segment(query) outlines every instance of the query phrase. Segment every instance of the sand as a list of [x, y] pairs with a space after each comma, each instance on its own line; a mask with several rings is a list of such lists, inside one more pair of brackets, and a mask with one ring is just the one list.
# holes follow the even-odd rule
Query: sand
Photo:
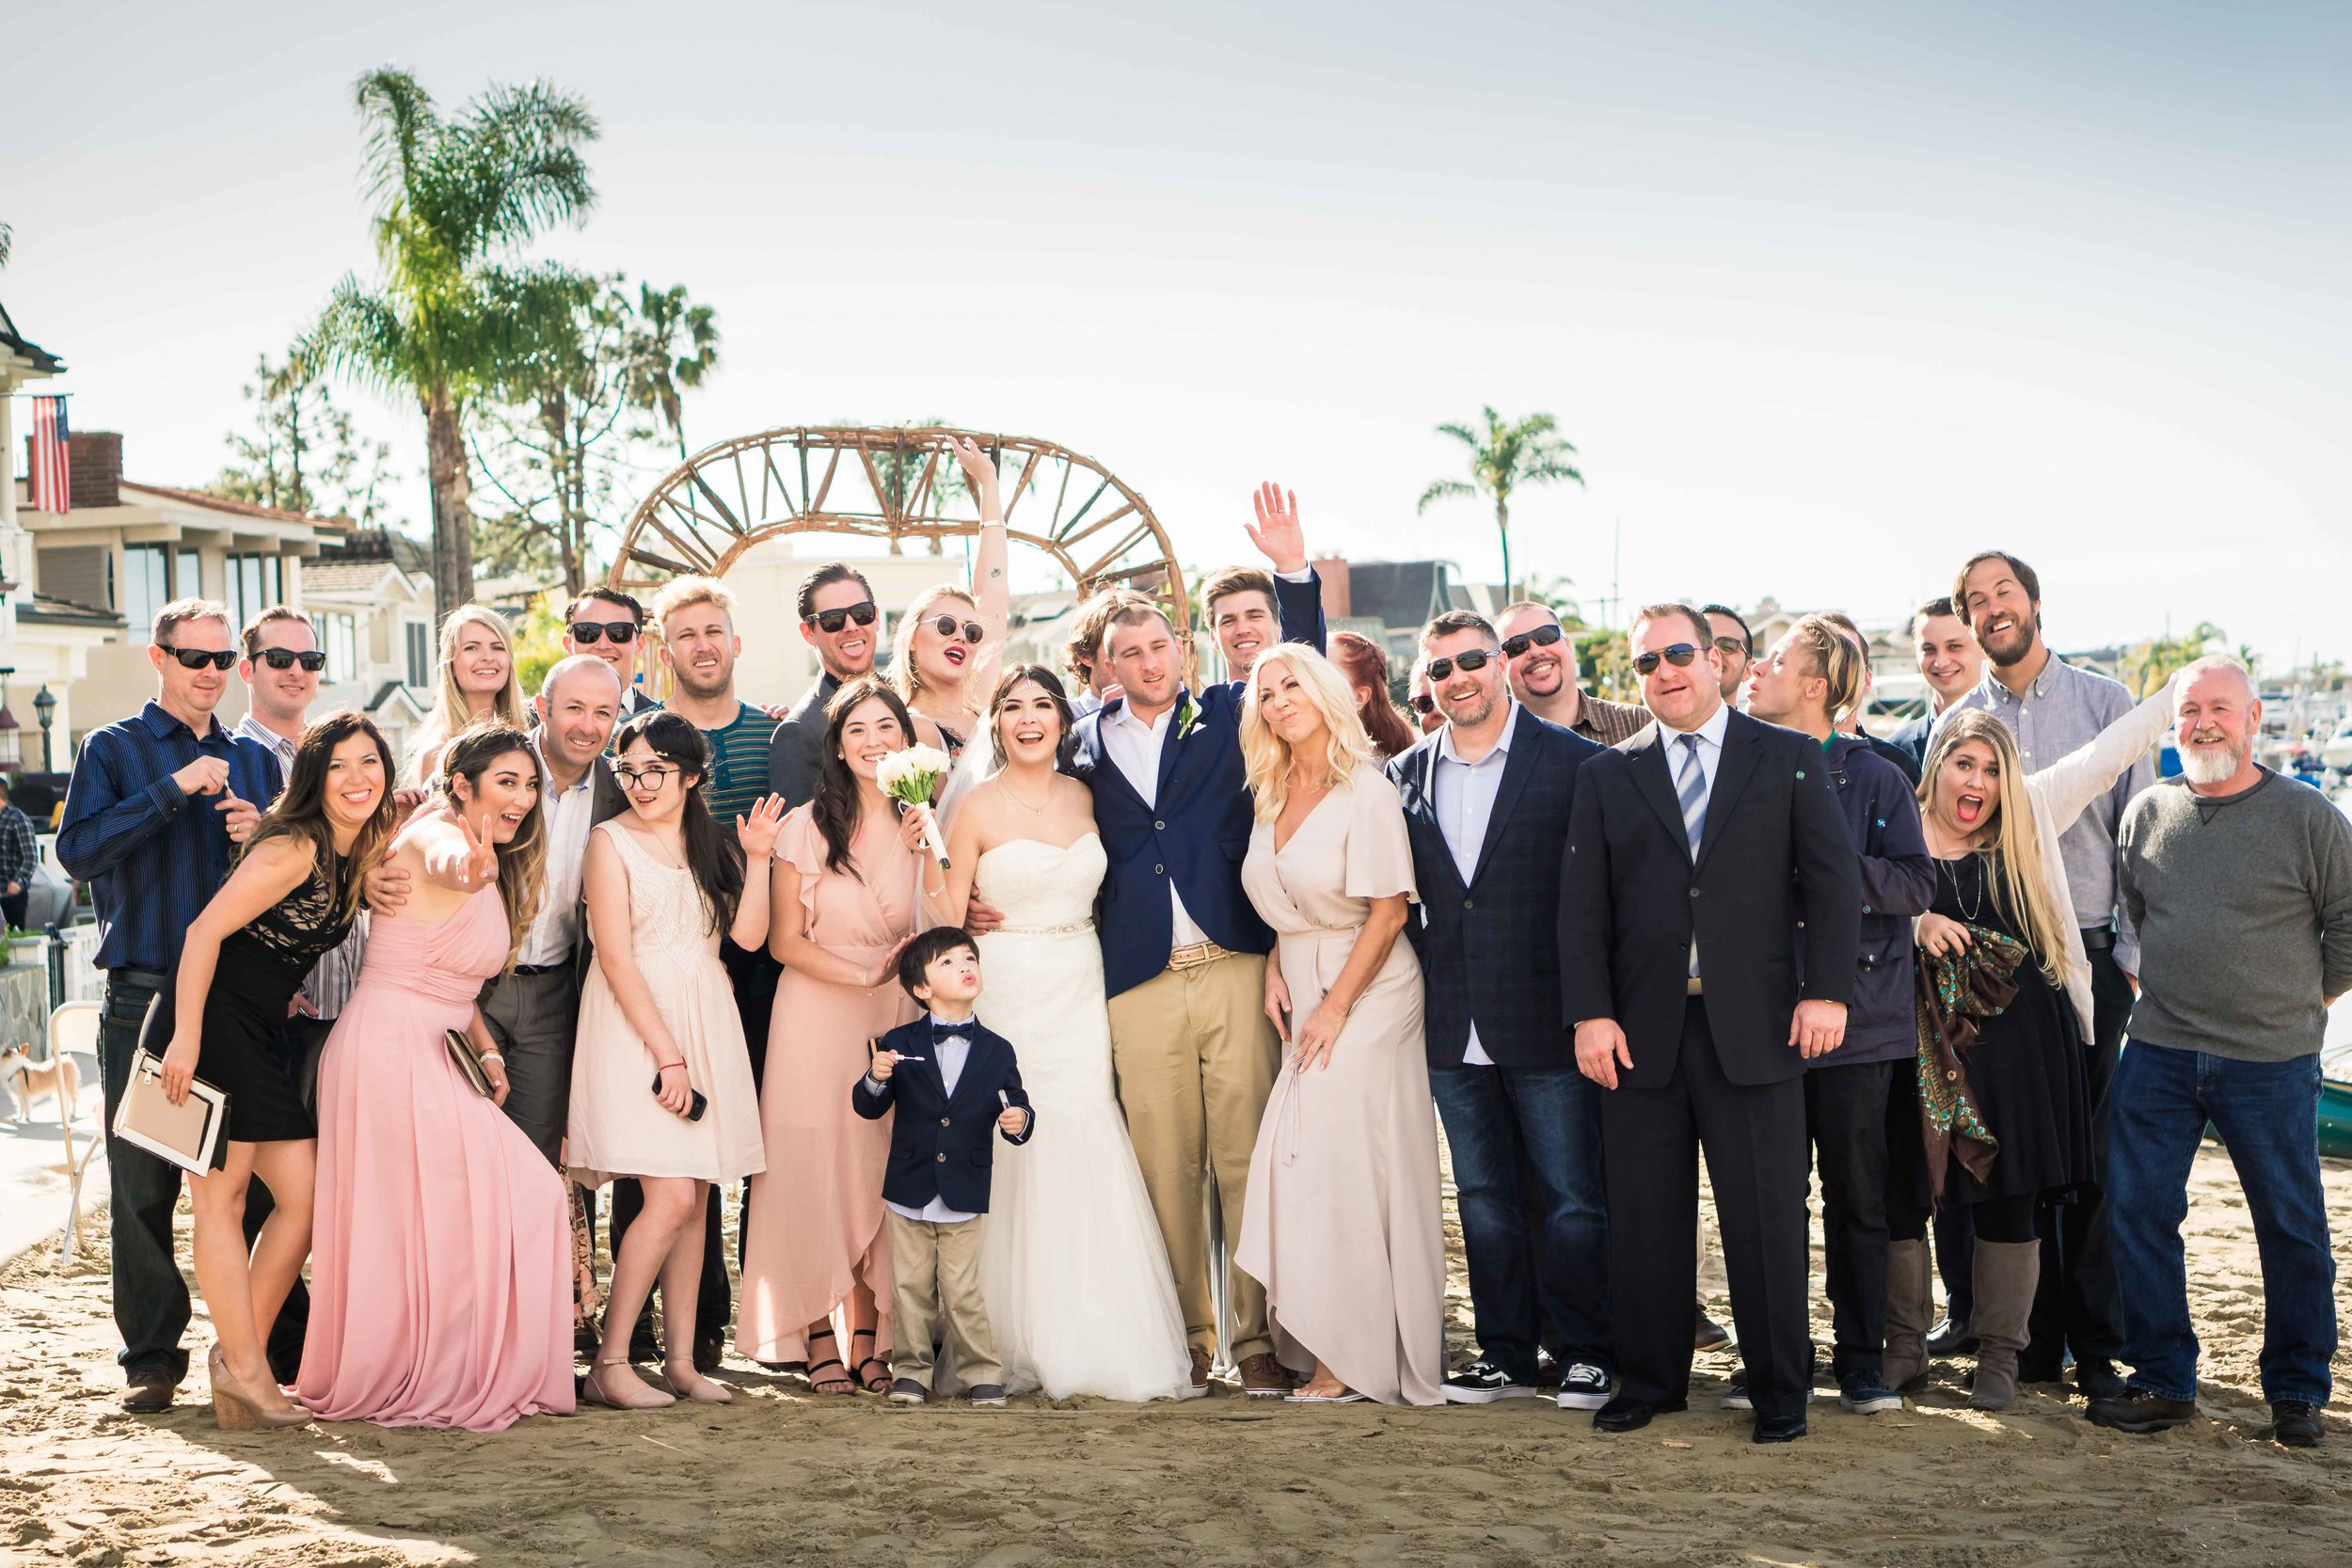
[[[497, 1437], [326, 1424], [289, 1433], [216, 1433], [196, 1372], [177, 1409], [154, 1418], [120, 1414], [103, 1263], [59, 1274], [47, 1248], [0, 1273], [0, 1562], [232, 1564], [894, 1564], [1538, 1563], [2021, 1565], [2053, 1563], [2352, 1563], [2352, 1428], [2331, 1418], [2328, 1449], [2290, 1452], [2266, 1440], [2256, 1375], [2262, 1300], [2252, 1233], [2227, 1158], [2209, 1148], [2199, 1162], [2189, 1229], [2193, 1310], [2206, 1343], [2202, 1422], [2156, 1438], [2129, 1438], [2090, 1427], [2074, 1400], [2039, 1388], [1998, 1418], [1963, 1409], [1964, 1363], [1940, 1366], [1935, 1386], [1902, 1414], [1860, 1418], [1817, 1400], [1807, 1441], [1762, 1449], [1748, 1442], [1748, 1418], [1714, 1408], [1735, 1361], [1728, 1352], [1701, 1356], [1692, 1411], [1626, 1437], [1595, 1433], [1587, 1417], [1524, 1401], [1478, 1409], [1286, 1408], [1225, 1389], [1178, 1407], [1017, 1401], [1009, 1411], [893, 1410], [870, 1400], [812, 1397], [803, 1385], [729, 1362], [737, 1404], [534, 1419]], [[2352, 1165], [2331, 1164], [2327, 1180], [2335, 1235], [2352, 1235]], [[1454, 1232], [1453, 1333], [1457, 1357], [1467, 1346], [1468, 1306]], [[199, 1306], [197, 1362], [211, 1340]]]

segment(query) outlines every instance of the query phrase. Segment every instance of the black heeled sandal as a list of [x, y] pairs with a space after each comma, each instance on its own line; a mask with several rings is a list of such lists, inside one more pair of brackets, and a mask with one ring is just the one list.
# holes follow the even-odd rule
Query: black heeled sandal
[[[866, 1393], [888, 1393], [893, 1386], [892, 1370], [888, 1361], [876, 1355], [869, 1355], [857, 1362], [852, 1376], [857, 1385]], [[853, 1330], [851, 1337], [852, 1348], [857, 1338], [865, 1338], [870, 1341], [878, 1339], [877, 1329]], [[878, 1367], [881, 1371], [871, 1376], [866, 1375], [867, 1367]]]
[[[845, 1363], [836, 1356], [818, 1359], [814, 1356], [814, 1345], [820, 1339], [838, 1342], [833, 1327], [829, 1326], [807, 1336], [810, 1352], [806, 1371], [813, 1391], [822, 1394], [853, 1394], [859, 1386]], [[831, 1377], [824, 1374], [827, 1368], [839, 1369], [839, 1375]]]

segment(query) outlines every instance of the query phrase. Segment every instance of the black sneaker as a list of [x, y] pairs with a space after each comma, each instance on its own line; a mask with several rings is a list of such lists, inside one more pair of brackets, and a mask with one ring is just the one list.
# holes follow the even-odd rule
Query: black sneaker
[[2077, 1359], [2074, 1370], [2075, 1385], [2082, 1394], [2089, 1400], [2114, 1400], [2123, 1398], [2129, 1391], [2128, 1380], [2115, 1369], [2112, 1363], [2102, 1358]]
[[1944, 1320], [1931, 1330], [1923, 1343], [1930, 1356], [1942, 1357], [1973, 1354], [1979, 1350], [1979, 1341], [1967, 1318], [1955, 1317], [1947, 1313]]
[[2283, 1446], [2309, 1449], [2320, 1447], [2324, 1440], [2318, 1407], [2301, 1402], [2278, 1402], [2271, 1405], [2274, 1421], [2271, 1433], [2273, 1439]]
[[1492, 1361], [1481, 1358], [1444, 1380], [1443, 1390], [1446, 1402], [1482, 1404], [1510, 1398], [1534, 1397], [1534, 1389], [1531, 1384], [1516, 1380]]
[[1608, 1371], [1597, 1364], [1580, 1361], [1572, 1364], [1558, 1385], [1556, 1402], [1558, 1409], [1597, 1410], [1607, 1403], [1613, 1382]]
[[2197, 1419], [2199, 1414], [2195, 1402], [2165, 1399], [2146, 1390], [2134, 1388], [2119, 1399], [2090, 1401], [2085, 1415], [2092, 1424], [2132, 1434], [2150, 1434], [2173, 1429]]
[[909, 1378], [897, 1378], [887, 1397], [889, 1403], [906, 1405], [924, 1405], [929, 1400], [929, 1390], [922, 1385]]
[[1881, 1374], [1874, 1370], [1862, 1370], [1845, 1373], [1840, 1379], [1839, 1402], [1846, 1411], [1861, 1414], [1872, 1414], [1900, 1411], [1903, 1407], [1902, 1396], [1886, 1386]]

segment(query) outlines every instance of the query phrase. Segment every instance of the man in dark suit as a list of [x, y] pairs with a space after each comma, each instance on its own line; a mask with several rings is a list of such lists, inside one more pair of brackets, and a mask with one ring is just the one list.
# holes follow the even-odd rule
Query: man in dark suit
[[814, 798], [821, 765], [820, 749], [826, 723], [826, 706], [843, 683], [872, 672], [882, 631], [870, 586], [858, 569], [838, 560], [818, 567], [800, 586], [796, 604], [802, 638], [813, 648], [819, 664], [818, 677], [785, 715], [770, 743], [769, 790], [783, 797], [788, 808], [796, 808]]
[[1660, 1412], [1686, 1409], [1692, 1347], [1687, 1307], [1694, 1293], [1698, 1151], [1704, 1148], [1714, 1180], [1720, 1234], [1759, 1443], [1804, 1436], [1808, 1384], [1805, 1062], [1841, 1044], [1857, 966], [1860, 870], [1817, 743], [1730, 710], [1721, 699], [1722, 662], [1704, 614], [1683, 604], [1646, 607], [1632, 626], [1631, 649], [1654, 724], [1590, 762], [1578, 778], [1559, 926], [1565, 1017], [1575, 1029], [1578, 1067], [1602, 1087], [1602, 1138], [1609, 1196], [1610, 1278], [1620, 1390], [1594, 1418], [1603, 1431], [1634, 1431]]
[[[1264, 961], [1273, 938], [1244, 893], [1239, 876], [1255, 820], [1239, 747], [1240, 681], [1212, 686], [1196, 695], [1184, 687], [1184, 641], [1155, 604], [1118, 610], [1106, 625], [1102, 654], [1123, 694], [1076, 723], [1068, 771], [1089, 785], [1109, 865], [1103, 887], [1100, 924], [1118, 1088], [1147, 1189], [1162, 1228], [1186, 1323], [1194, 1385], [1204, 1387], [1218, 1341], [1207, 1208], [1212, 1179], [1224, 1237], [1238, 1238], [1259, 1119], [1278, 1071], [1278, 1039], [1264, 1010]], [[1323, 642], [1319, 583], [1307, 562], [1295, 511], [1264, 511], [1252, 535], [1274, 565], [1272, 583], [1283, 640]], [[1230, 1351], [1248, 1394], [1277, 1397], [1288, 1389], [1268, 1332], [1263, 1287], [1235, 1271], [1229, 1280]]]
[[[1571, 1039], [1558, 1014], [1560, 962], [1553, 930], [1578, 770], [1603, 748], [1541, 719], [1513, 699], [1496, 628], [1470, 611], [1446, 611], [1424, 628], [1420, 646], [1446, 725], [1392, 761], [1414, 856], [1422, 919], [1408, 925], [1425, 976], [1425, 1036], [1432, 1086], [1446, 1131], [1461, 1213], [1480, 1357], [1446, 1380], [1447, 1400], [1472, 1404], [1535, 1394], [1540, 1309], [1559, 1332], [1562, 1377], [1552, 1395], [1562, 1408], [1597, 1409], [1607, 1398], [1613, 1365], [1606, 1268], [1607, 1221], [1601, 1166], [1597, 1088], [1577, 1070]], [[1539, 1214], [1532, 1226], [1521, 1197], [1523, 1167], [1532, 1169]]]

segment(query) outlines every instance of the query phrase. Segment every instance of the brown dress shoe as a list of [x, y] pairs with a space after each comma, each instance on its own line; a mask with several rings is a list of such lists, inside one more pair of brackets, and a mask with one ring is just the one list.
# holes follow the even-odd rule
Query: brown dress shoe
[[150, 1370], [131, 1374], [120, 1406], [127, 1413], [148, 1414], [165, 1411], [172, 1405], [177, 1385], [168, 1374], [159, 1370]]
[[1189, 1350], [1191, 1385], [1197, 1390], [1205, 1391], [1209, 1385], [1212, 1363], [1212, 1355], [1207, 1352], [1195, 1348]]
[[1287, 1395], [1291, 1386], [1288, 1374], [1272, 1354], [1260, 1353], [1242, 1359], [1240, 1368], [1245, 1392], [1251, 1397], [1274, 1397]]

